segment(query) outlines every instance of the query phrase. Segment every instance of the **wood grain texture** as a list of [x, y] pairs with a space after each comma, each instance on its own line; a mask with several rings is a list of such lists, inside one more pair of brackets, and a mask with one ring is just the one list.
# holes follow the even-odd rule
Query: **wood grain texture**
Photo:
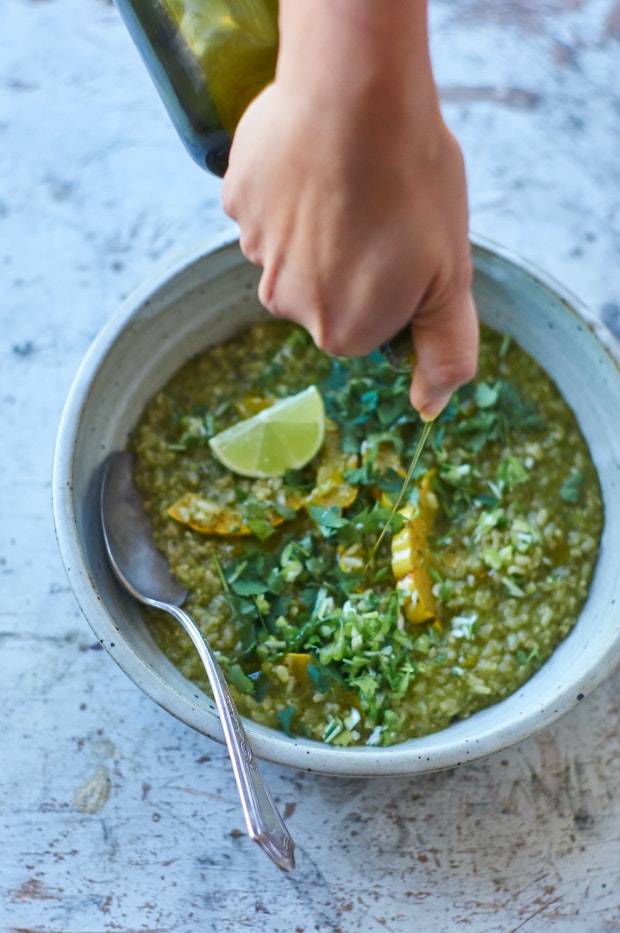
[[[229, 225], [219, 206], [219, 182], [198, 171], [182, 150], [113, 7], [104, 0], [0, 0], [3, 36], [0, 63], [0, 255], [3, 269], [0, 314], [0, 398], [3, 432], [0, 485], [0, 930], [10, 933], [232, 933], [255, 928], [268, 933], [423, 931], [427, 933], [609, 933], [620, 930], [620, 673], [553, 727], [508, 751], [458, 769], [415, 779], [365, 780], [333, 779], [264, 766], [298, 844], [298, 870], [290, 877], [279, 874], [245, 835], [226, 753], [221, 747], [189, 731], [145, 698], [99, 648], [68, 589], [55, 542], [50, 509], [50, 469], [57, 424], [68, 387], [92, 338], [125, 295], [162, 266]], [[618, 4], [608, 0], [532, 3], [432, 2], [433, 54], [447, 119], [463, 145], [468, 167], [473, 230], [515, 250], [559, 278], [616, 329], [620, 320], [620, 42]]]

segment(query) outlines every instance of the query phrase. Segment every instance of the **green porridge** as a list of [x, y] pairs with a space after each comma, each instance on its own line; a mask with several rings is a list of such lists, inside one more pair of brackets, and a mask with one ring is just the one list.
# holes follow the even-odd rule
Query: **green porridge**
[[[331, 358], [317, 350], [304, 331], [286, 322], [259, 322], [244, 334], [189, 361], [147, 407], [132, 437], [137, 483], [175, 576], [191, 592], [185, 606], [217, 651], [241, 712], [259, 723], [337, 745], [386, 745], [434, 732], [508, 696], [536, 672], [575, 623], [586, 597], [595, 565], [604, 516], [597, 476], [576, 421], [551, 380], [515, 342], [484, 328], [477, 380], [460, 389], [434, 425], [405, 497], [375, 553], [373, 547], [391, 513], [423, 426], [408, 402], [408, 376], [395, 374], [380, 354], [353, 360]], [[321, 392], [326, 414], [325, 442], [317, 455], [305, 468], [266, 479], [244, 478], [223, 467], [210, 450], [210, 438], [275, 401], [313, 386]], [[165, 616], [153, 613], [147, 620], [160, 647], [186, 676], [206, 688], [203, 667], [183, 630]]]

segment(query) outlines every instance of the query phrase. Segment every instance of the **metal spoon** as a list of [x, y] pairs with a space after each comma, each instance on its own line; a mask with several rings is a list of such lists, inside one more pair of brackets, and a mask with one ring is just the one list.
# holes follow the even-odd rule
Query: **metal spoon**
[[294, 843], [257, 766], [251, 747], [223, 674], [211, 648], [192, 619], [180, 608], [187, 595], [171, 574], [166, 558], [156, 547], [150, 522], [132, 476], [132, 455], [126, 452], [115, 452], [109, 456], [104, 467], [101, 489], [101, 515], [105, 545], [114, 573], [122, 585], [141, 603], [168, 612], [183, 626], [198, 652], [208, 677], [219, 713], [236, 781], [249, 836], [257, 842], [278, 867], [287, 871], [294, 869]]

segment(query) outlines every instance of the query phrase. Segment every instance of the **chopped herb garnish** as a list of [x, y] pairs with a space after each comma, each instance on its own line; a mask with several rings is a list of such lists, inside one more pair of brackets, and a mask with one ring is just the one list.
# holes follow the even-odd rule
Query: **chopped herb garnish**
[[321, 528], [327, 534], [344, 527], [348, 524], [348, 519], [343, 517], [337, 507], [325, 508], [318, 506], [309, 506], [308, 511], [310, 515]]
[[541, 659], [539, 650], [536, 646], [528, 652], [522, 649], [518, 649], [516, 653], [517, 662], [522, 665], [526, 665], [533, 661], [540, 663]]
[[330, 685], [330, 678], [326, 668], [322, 667], [312, 662], [308, 664], [307, 671], [308, 677], [313, 687], [318, 693], [323, 694], [328, 692]]
[[580, 471], [574, 470], [571, 474], [562, 484], [559, 491], [559, 495], [563, 502], [567, 504], [577, 504], [580, 500], [584, 477]]
[[276, 714], [281, 727], [285, 733], [291, 737], [293, 736], [292, 727], [292, 720], [298, 710], [293, 706], [288, 706]]
[[236, 663], [229, 666], [226, 673], [227, 681], [242, 693], [254, 696], [255, 691], [255, 684], [244, 672], [239, 664]]
[[[591, 466], [574, 438], [569, 416], [559, 421], [554, 386], [538, 387], [533, 366], [513, 340], [483, 332], [480, 376], [458, 390], [437, 419], [401, 501], [402, 483], [424, 430], [409, 401], [409, 373], [395, 374], [379, 353], [360, 359], [333, 359], [319, 353], [307, 333], [288, 324], [260, 324], [239, 339], [242, 350], [229, 361], [238, 343], [209, 351], [210, 369], [197, 361], [187, 364], [190, 375], [172, 398], [164, 397], [166, 434], [153, 450], [147, 446], [151, 422], [137, 428], [136, 453], [147, 452], [139, 469], [146, 497], [150, 484], [166, 487], [150, 503], [160, 544], [189, 594], [188, 605], [218, 650], [243, 714], [253, 716], [259, 703], [261, 722], [336, 745], [385, 745], [446, 726], [511, 692], [545, 659], [572, 622], [556, 608], [580, 597], [594, 560], [600, 520]], [[325, 446], [307, 466], [262, 480], [231, 474], [211, 457], [208, 438], [271, 404], [308, 386], [310, 378], [320, 392], [327, 417]], [[550, 462], [553, 436], [543, 430], [548, 420], [561, 438], [573, 434], [560, 465]], [[195, 676], [176, 633], [170, 636], [171, 656]], [[559, 502], [584, 507], [579, 509], [557, 509]]]

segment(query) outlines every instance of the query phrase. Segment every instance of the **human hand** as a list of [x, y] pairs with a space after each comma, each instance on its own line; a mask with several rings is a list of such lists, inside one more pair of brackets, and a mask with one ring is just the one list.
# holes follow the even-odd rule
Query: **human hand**
[[[472, 377], [477, 364], [478, 324], [470, 289], [471, 269], [465, 176], [460, 149], [441, 118], [426, 46], [425, 22], [392, 23], [382, 33], [372, 15], [348, 17], [347, 0], [327, 0], [332, 9], [347, 14], [326, 32], [314, 0], [282, 0], [281, 43], [276, 79], [250, 106], [237, 127], [222, 193], [224, 209], [240, 224], [240, 247], [249, 260], [263, 267], [258, 296], [269, 312], [304, 325], [318, 346], [335, 355], [361, 355], [371, 351], [410, 323], [417, 356], [410, 399], [426, 420], [437, 416], [456, 387]], [[411, 0], [403, 0], [403, 16], [410, 16]], [[413, 38], [419, 54], [412, 57]], [[405, 38], [404, 25], [414, 28]]]

